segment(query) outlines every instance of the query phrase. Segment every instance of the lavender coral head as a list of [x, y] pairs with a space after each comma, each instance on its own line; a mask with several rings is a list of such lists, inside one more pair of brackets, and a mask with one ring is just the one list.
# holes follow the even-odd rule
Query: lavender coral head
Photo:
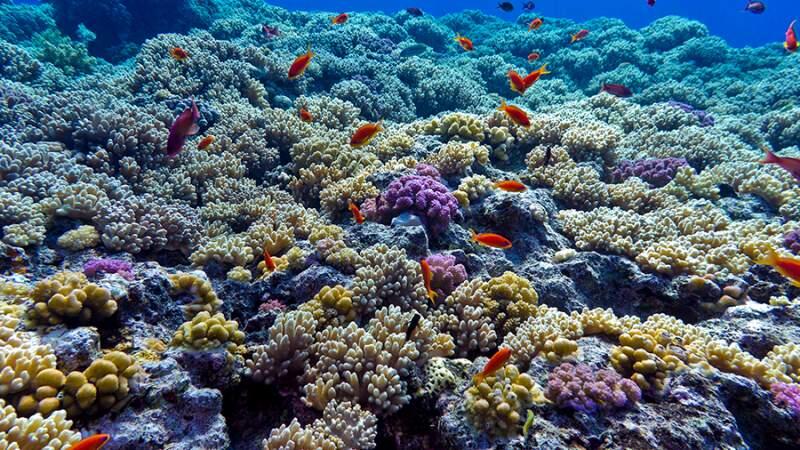
[[637, 403], [641, 398], [641, 391], [637, 384], [631, 380], [622, 378], [617, 372], [605, 369], [596, 371], [584, 364], [575, 365], [568, 363], [564, 363], [548, 375], [548, 383], [545, 393], [546, 397], [560, 407], [589, 413], [620, 408]]
[[425, 176], [436, 179], [438, 179], [441, 177], [440, 173], [437, 168], [432, 165], [424, 163], [419, 163], [415, 168], [415, 170], [418, 175]]
[[666, 158], [662, 158], [635, 160], [622, 160], [613, 171], [611, 175], [614, 182], [620, 182], [634, 176], [639, 178], [653, 186], [658, 187], [662, 187], [670, 182], [675, 176], [677, 172], [681, 167], [688, 166], [687, 160], [683, 158], [677, 158], [670, 157]]
[[98, 272], [107, 273], [115, 273], [128, 280], [133, 280], [132, 264], [126, 261], [108, 258], [103, 258], [101, 259], [92, 259], [85, 263], [83, 270], [84, 274], [89, 277], [95, 276]]
[[467, 276], [466, 270], [462, 264], [455, 264], [456, 259], [453, 255], [435, 254], [426, 258], [432, 273], [431, 287], [442, 298], [446, 297], [455, 290], [455, 288], [466, 280]]
[[773, 399], [774, 403], [782, 407], [789, 409], [796, 418], [800, 419], [800, 385], [794, 383], [790, 384], [780, 382], [776, 382], [769, 387], [773, 395]]
[[715, 120], [713, 116], [704, 110], [700, 109], [688, 104], [671, 100], [668, 103], [670, 106], [678, 108], [685, 112], [693, 114], [698, 121], [700, 122], [700, 126], [705, 127], [709, 127], [715, 125]]
[[420, 217], [426, 222], [432, 232], [437, 233], [446, 229], [451, 220], [459, 216], [458, 203], [456, 199], [443, 184], [431, 177], [418, 175], [406, 175], [391, 182], [384, 193], [376, 201], [376, 216], [385, 223], [400, 214], [407, 211]]
[[800, 254], [800, 229], [796, 229], [798, 230], [793, 230], [788, 233], [784, 236], [784, 246], [789, 249], [796, 254]]

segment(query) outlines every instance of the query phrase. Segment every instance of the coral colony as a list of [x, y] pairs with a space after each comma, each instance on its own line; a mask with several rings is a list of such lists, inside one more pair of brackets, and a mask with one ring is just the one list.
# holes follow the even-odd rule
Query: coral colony
[[[637, 31], [612, 18], [581, 23], [538, 15], [534, 3], [504, 2], [497, 15], [522, 14], [515, 22], [469, 10], [436, 18], [413, 6], [395, 13], [289, 11], [252, 0], [147, 2], [52, 0], [36, 6], [0, 2], [0, 448], [40, 450], [99, 449], [434, 449], [601, 448], [762, 449], [793, 448], [800, 440], [800, 259], [800, 189], [793, 175], [800, 173], [800, 55], [792, 26], [783, 45], [732, 49], [699, 22], [666, 16]], [[750, 2], [751, 13], [765, 12], [762, 2]]]

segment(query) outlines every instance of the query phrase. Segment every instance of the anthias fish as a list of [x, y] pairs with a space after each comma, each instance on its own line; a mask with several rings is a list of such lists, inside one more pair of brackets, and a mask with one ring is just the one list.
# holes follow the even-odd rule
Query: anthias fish
[[492, 375], [506, 364], [512, 353], [510, 348], [506, 347], [502, 347], [493, 355], [485, 365], [481, 372], [476, 375], [473, 380], [476, 385], [482, 383], [485, 378]]
[[111, 440], [110, 435], [106, 434], [95, 434], [84, 439], [73, 445], [69, 450], [98, 450]]
[[623, 98], [631, 97], [633, 94], [631, 90], [627, 87], [621, 84], [603, 83], [601, 86], [600, 92], [605, 92], [618, 97], [625, 97]]
[[745, 7], [745, 10], [755, 14], [761, 14], [765, 11], [766, 7], [765, 3], [761, 1], [748, 1]]
[[570, 42], [571, 44], [582, 40], [589, 34], [589, 30], [583, 29], [571, 36], [571, 40]]
[[298, 110], [298, 115], [303, 122], [309, 123], [313, 121], [313, 115], [304, 107], [303, 107]]
[[352, 200], [348, 200], [348, 207], [353, 217], [354, 221], [358, 224], [362, 224], [365, 220], [365, 218], [358, 207]]
[[524, 78], [524, 82], [527, 88], [531, 88], [530, 87], [537, 82], [542, 75], [550, 74], [551, 72], [547, 70], [547, 64], [543, 64], [539, 69], [530, 73]]
[[495, 182], [495, 186], [500, 189], [507, 192], [512, 192], [516, 193], [525, 191], [527, 189], [525, 185], [517, 181], [513, 180], [505, 180], [501, 181]]
[[530, 62], [534, 62], [536, 61], [540, 58], [540, 54], [537, 52], [532, 52], [527, 56], [527, 60]]
[[203, 137], [199, 142], [197, 146], [198, 150], [203, 150], [210, 146], [211, 144], [215, 142], [216, 138], [212, 135], [210, 135]]
[[263, 250], [263, 259], [265, 266], [266, 269], [270, 272], [274, 272], [277, 268], [276, 264], [275, 263], [266, 246], [265, 246]]
[[765, 153], [765, 158], [759, 162], [762, 164], [775, 164], [788, 172], [800, 183], [800, 158], [786, 157], [782, 157], [775, 154], [765, 146], [761, 148]]
[[180, 47], [173, 47], [169, 52], [171, 57], [176, 60], [181, 62], [186, 61], [189, 57], [188, 53], [183, 49]]
[[797, 51], [798, 47], [798, 42], [794, 28], [796, 21], [797, 20], [793, 20], [790, 24], [785, 34], [785, 38], [784, 47], [787, 51], [792, 52]]
[[309, 46], [306, 53], [297, 56], [291, 65], [288, 72], [288, 77], [290, 80], [294, 80], [302, 76], [310, 64], [311, 60], [315, 55]]
[[535, 18], [530, 22], [528, 27], [528, 31], [536, 30], [540, 28], [541, 27], [543, 23], [543, 19], [541, 18]]
[[361, 126], [354, 132], [350, 140], [350, 147], [359, 148], [368, 145], [377, 135], [383, 128], [381, 122], [376, 123], [368, 123]]
[[792, 257], [785, 257], [777, 254], [774, 249], [770, 248], [766, 256], [756, 261], [757, 264], [768, 265], [774, 268], [775, 270], [788, 279], [793, 286], [800, 287], [800, 258]]
[[527, 88], [524, 78], [518, 73], [514, 70], [510, 69], [507, 74], [511, 90], [523, 96]]
[[472, 241], [484, 246], [493, 248], [504, 249], [508, 249], [512, 248], [512, 244], [510, 240], [498, 234], [490, 233], [483, 233], [477, 234], [474, 230], [470, 230]]
[[346, 13], [342, 13], [338, 15], [331, 17], [331, 23], [332, 25], [336, 25], [343, 24], [347, 22], [350, 16]]
[[187, 107], [175, 120], [171, 126], [169, 132], [166, 155], [171, 158], [177, 156], [183, 148], [188, 137], [196, 134], [200, 131], [197, 122], [200, 117], [199, 111], [194, 100], [192, 98], [191, 106]]
[[503, 100], [498, 110], [503, 111], [510, 120], [517, 125], [527, 128], [531, 125], [529, 118], [526, 112], [520, 108], [513, 105], [509, 105]]
[[419, 17], [423, 16], [423, 12], [420, 8], [416, 7], [409, 7], [405, 9], [407, 13], [415, 17]]
[[431, 302], [435, 304], [437, 294], [431, 287], [432, 276], [433, 276], [431, 268], [427, 261], [424, 259], [420, 261], [420, 265], [424, 283], [427, 295]]
[[466, 51], [470, 51], [474, 50], [474, 46], [472, 41], [468, 38], [460, 35], [461, 34], [457, 34], [457, 35], [454, 39], [462, 48], [462, 49]]

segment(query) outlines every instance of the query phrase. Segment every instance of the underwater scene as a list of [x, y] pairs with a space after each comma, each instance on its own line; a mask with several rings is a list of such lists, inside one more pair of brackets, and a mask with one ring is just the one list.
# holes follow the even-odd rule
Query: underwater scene
[[251, 0], [0, 0], [0, 450], [243, 450], [654, 449], [798, 449], [800, 442], [800, 57], [797, 34], [800, 4], [794, 0], [738, 1], [639, 0], [406, 2]]

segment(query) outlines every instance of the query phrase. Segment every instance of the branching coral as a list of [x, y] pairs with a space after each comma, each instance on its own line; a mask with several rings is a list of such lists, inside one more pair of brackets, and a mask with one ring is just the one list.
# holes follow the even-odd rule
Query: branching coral
[[621, 378], [619, 374], [611, 370], [601, 370], [593, 371], [591, 367], [583, 364], [574, 365], [569, 363], [563, 363], [548, 375], [548, 384], [543, 395], [560, 407], [573, 409], [582, 412], [593, 413], [599, 410], [606, 410], [628, 406], [639, 401], [641, 397], [641, 390], [633, 381]]
[[446, 187], [434, 178], [418, 175], [406, 175], [393, 181], [376, 201], [375, 209], [378, 220], [387, 221], [401, 213], [407, 211], [417, 215], [424, 220], [433, 232], [441, 232], [446, 229], [450, 221], [460, 216], [457, 200]]
[[488, 377], [478, 384], [474, 384], [465, 391], [465, 407], [467, 418], [472, 425], [478, 430], [494, 436], [512, 436], [520, 433], [523, 414], [532, 405], [543, 400], [542, 392], [529, 375], [520, 373], [518, 368], [513, 365], [507, 365]]

